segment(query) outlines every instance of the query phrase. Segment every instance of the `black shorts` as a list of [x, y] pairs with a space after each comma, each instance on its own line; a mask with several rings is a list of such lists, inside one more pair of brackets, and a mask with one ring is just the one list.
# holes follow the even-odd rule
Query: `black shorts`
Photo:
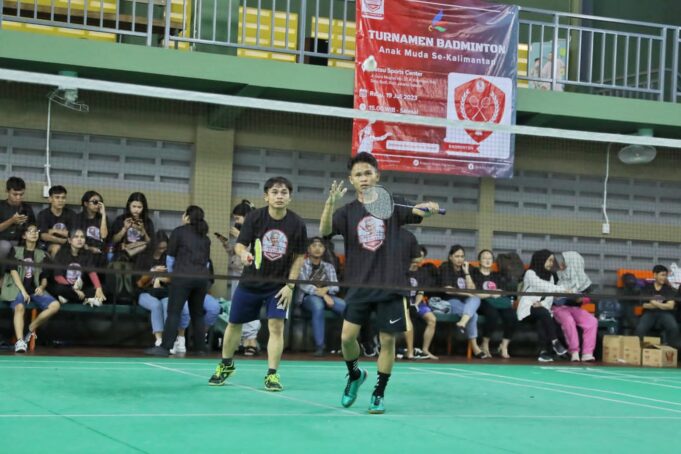
[[353, 324], [362, 325], [370, 319], [372, 311], [376, 313], [376, 326], [379, 332], [395, 333], [404, 332], [411, 328], [410, 323], [407, 298], [404, 296], [393, 294], [387, 294], [382, 297], [372, 301], [362, 298], [346, 300], [347, 304], [344, 317], [345, 320]]

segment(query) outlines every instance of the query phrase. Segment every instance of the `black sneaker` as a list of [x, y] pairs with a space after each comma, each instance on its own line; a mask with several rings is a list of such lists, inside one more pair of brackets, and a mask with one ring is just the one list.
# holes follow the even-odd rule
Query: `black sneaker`
[[222, 386], [228, 377], [235, 373], [235, 367], [233, 363], [228, 366], [227, 367], [224, 363], [220, 362], [216, 368], [215, 373], [210, 377], [209, 381], [209, 385], [214, 386]]
[[541, 351], [539, 355], [538, 360], [540, 362], [553, 362], [554, 360], [552, 356], [549, 352], [545, 351]]
[[155, 347], [148, 348], [144, 350], [144, 353], [148, 355], [156, 356], [161, 357], [168, 357], [170, 354], [169, 350], [166, 349], [160, 346], [153, 346]]
[[323, 357], [325, 354], [324, 349], [320, 347], [316, 349], [313, 355], [316, 357]]
[[567, 354], [568, 352], [566, 348], [560, 341], [556, 339], [552, 342], [552, 346], [555, 353], [559, 356], [563, 356]]

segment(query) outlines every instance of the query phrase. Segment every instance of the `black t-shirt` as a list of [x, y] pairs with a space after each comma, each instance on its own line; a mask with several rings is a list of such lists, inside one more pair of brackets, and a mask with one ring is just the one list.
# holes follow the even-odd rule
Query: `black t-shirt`
[[[7, 200], [0, 201], [0, 223], [9, 219], [17, 213], [19, 213], [27, 216], [29, 223], [35, 223], [36, 219], [33, 210], [28, 204], [23, 202], [18, 206], [11, 206]], [[15, 241], [20, 241], [21, 239], [22, 225], [14, 224], [0, 232], [0, 240]]]
[[417, 292], [422, 292], [417, 288], [432, 287], [436, 286], [436, 281], [431, 272], [426, 268], [420, 267], [415, 271], [410, 271], [408, 274], [410, 285], [415, 288], [409, 295], [411, 305], [415, 302]]
[[[411, 253], [404, 251], [404, 236], [401, 229], [401, 225], [421, 223], [422, 218], [413, 214], [411, 208], [396, 205], [393, 214], [388, 220], [382, 220], [371, 216], [360, 201], [356, 200], [336, 210], [333, 216], [332, 235], [339, 234], [344, 237], [346, 259], [344, 279], [349, 284], [370, 284], [384, 287], [378, 290], [350, 288], [346, 296], [347, 301], [377, 301], [390, 298], [391, 294], [405, 297], [406, 293], [389, 289], [394, 286], [409, 286], [405, 266], [405, 257]], [[403, 198], [395, 197], [395, 203], [406, 204]]]
[[[440, 266], [439, 271], [439, 286], [445, 287], [449, 286], [458, 289], [466, 290], [467, 289], [465, 272], [464, 274], [463, 267], [456, 271], [450, 261], [447, 261]], [[456, 296], [456, 294], [452, 295], [445, 295], [442, 297], [452, 296]]]
[[254, 248], [255, 240], [260, 238], [262, 250], [262, 261], [260, 269], [256, 270], [254, 264], [245, 267], [239, 285], [256, 290], [269, 291], [282, 286], [281, 282], [272, 283], [248, 281], [248, 277], [287, 279], [295, 256], [306, 253], [307, 241], [307, 230], [304, 221], [294, 212], [287, 210], [286, 216], [280, 220], [275, 220], [269, 215], [268, 206], [254, 210], [247, 215], [237, 240], [238, 243], [250, 248], [251, 253], [255, 256]]
[[[674, 300], [675, 296], [675, 291], [670, 285], [666, 284], [661, 287], [660, 290], [656, 290], [654, 282], [652, 282], [645, 285], [645, 286], [641, 291], [641, 296], [644, 303], [646, 303], [653, 299], [657, 299], [661, 302], [665, 302], [670, 300]], [[645, 311], [657, 311], [662, 309], [652, 308], [653, 309], [646, 308]]]
[[97, 213], [94, 218], [89, 219], [86, 212], [82, 212], [77, 214], [74, 221], [74, 227], [82, 229], [85, 233], [86, 237], [86, 245], [102, 250], [105, 240], [102, 236], [100, 228], [101, 226], [101, 214]]
[[[119, 244], [127, 244], [145, 240], [143, 233], [134, 226], [128, 229]], [[113, 223], [110, 230], [110, 237], [120, 232], [124, 226], [125, 220], [131, 216], [124, 213], [116, 218]], [[153, 222], [151, 219], [147, 219], [144, 223], [144, 228], [149, 238], [153, 238], [155, 230]], [[117, 248], [121, 249], [117, 244]]]
[[492, 272], [488, 275], [484, 275], [479, 268], [471, 267], [470, 269], [470, 273], [475, 285], [477, 290], [503, 290], [503, 285], [504, 285], [502, 277], [498, 272]]
[[84, 283], [90, 282], [89, 278], [87, 274], [78, 269], [65, 269], [69, 266], [79, 267], [90, 267], [93, 263], [93, 256], [87, 251], [81, 250], [78, 255], [74, 256], [71, 251], [71, 247], [65, 245], [59, 249], [54, 259], [55, 264], [64, 268], [56, 269], [53, 271], [54, 277], [61, 276], [65, 277], [68, 282], [72, 285], [76, 282], [78, 278], [82, 279]]
[[47, 233], [51, 229], [66, 229], [70, 231], [76, 225], [74, 224], [75, 218], [75, 213], [70, 209], [66, 207], [62, 211], [61, 215], [57, 216], [51, 211], [49, 207], [39, 212], [37, 220], [38, 227], [41, 233]]
[[208, 263], [210, 257], [211, 240], [205, 235], [200, 235], [192, 225], [183, 225], [173, 230], [170, 237], [168, 245], [167, 255], [175, 258], [173, 269], [174, 274], [175, 273], [209, 274]]

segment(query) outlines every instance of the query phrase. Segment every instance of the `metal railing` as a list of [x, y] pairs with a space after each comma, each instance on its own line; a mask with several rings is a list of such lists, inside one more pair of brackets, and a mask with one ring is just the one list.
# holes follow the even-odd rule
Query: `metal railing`
[[[118, 41], [131, 41], [125, 37], [143, 38], [146, 46], [160, 46], [199, 51], [222, 49], [224, 53], [241, 56], [320, 65], [354, 67], [355, 45], [355, 0], [0, 0], [0, 28], [22, 28], [28, 24], [110, 34]], [[681, 27], [527, 8], [520, 8], [520, 19], [518, 81], [531, 88], [561, 91], [565, 90], [604, 95], [677, 102], [681, 100], [679, 65], [681, 46]]]

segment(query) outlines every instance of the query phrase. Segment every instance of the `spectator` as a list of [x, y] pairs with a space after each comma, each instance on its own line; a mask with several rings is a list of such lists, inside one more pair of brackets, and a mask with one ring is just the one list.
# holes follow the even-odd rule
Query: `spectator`
[[116, 252], [114, 260], [128, 260], [135, 261], [139, 259], [138, 255], [145, 251], [152, 241], [155, 232], [153, 221], [150, 219], [147, 200], [144, 194], [140, 192], [135, 192], [129, 195], [126, 205], [125, 212], [116, 218], [111, 229], [111, 239]]
[[319, 237], [314, 237], [310, 240], [307, 252], [307, 257], [304, 262], [299, 276], [299, 280], [320, 282], [317, 284], [299, 284], [298, 289], [300, 293], [299, 300], [304, 310], [310, 313], [315, 347], [314, 356], [324, 356], [325, 338], [325, 321], [324, 314], [327, 309], [342, 318], [346, 306], [345, 301], [337, 296], [340, 287], [328, 283], [337, 281], [336, 271], [332, 264], [322, 260], [326, 250], [323, 239]]
[[[546, 61], [542, 67], [541, 72], [541, 79], [553, 79], [553, 68], [554, 56], [552, 52], [548, 52]], [[561, 58], [556, 58], [555, 61], [557, 66], [556, 77], [556, 81], [565, 80], [566, 72], [565, 64]], [[554, 91], [564, 91], [564, 84], [555, 83]], [[540, 87], [547, 90], [551, 90], [551, 83], [542, 83]]]
[[92, 266], [92, 255], [84, 250], [85, 242], [85, 232], [81, 229], [73, 229], [68, 236], [68, 245], [60, 248], [54, 256], [54, 263], [61, 267], [54, 270], [51, 283], [48, 279], [48, 290], [50, 294], [58, 298], [61, 303], [74, 302], [82, 302], [91, 306], [101, 306], [106, 299], [101, 286], [100, 280], [95, 272], [82, 273], [81, 268]]
[[475, 290], [475, 284], [470, 274], [469, 264], [465, 259], [465, 249], [459, 245], [455, 245], [450, 248], [447, 262], [440, 265], [440, 279], [439, 286], [447, 288], [446, 294], [451, 306], [451, 313], [460, 315], [461, 319], [456, 324], [460, 332], [468, 338], [474, 354], [477, 358], [484, 359], [489, 358], [480, 348], [477, 343], [478, 332], [477, 327], [478, 316], [477, 311], [480, 305], [480, 298], [464, 290]]
[[[555, 325], [550, 311], [554, 297], [549, 295], [539, 296], [522, 295], [517, 308], [517, 316], [520, 321], [526, 319], [535, 323], [535, 327], [539, 338], [540, 352], [538, 359], [541, 362], [553, 362], [553, 357], [550, 353], [552, 349], [559, 356], [565, 355], [567, 350], [558, 339]], [[556, 284], [557, 278], [552, 271], [554, 266], [554, 256], [550, 250], [540, 250], [533, 254], [530, 265], [523, 278], [522, 292], [552, 293], [568, 293], [568, 289]]]
[[56, 254], [60, 247], [68, 242], [69, 233], [74, 226], [75, 214], [72, 210], [66, 207], [67, 192], [66, 188], [60, 185], [50, 187], [48, 194], [49, 207], [44, 209], [38, 214], [37, 221], [41, 239], [45, 244], [51, 255]]
[[[587, 297], [579, 296], [575, 298], [556, 298], [552, 307], [553, 315], [560, 325], [568, 345], [568, 350], [571, 355], [571, 361], [580, 361], [579, 349], [580, 350], [578, 327], [582, 328], [582, 361], [586, 362], [595, 360], [593, 353], [595, 349], [598, 327], [598, 319], [580, 307]], [[557, 272], [559, 284], [575, 293], [582, 294], [588, 293], [591, 283], [584, 269], [584, 259], [578, 252], [568, 251], [556, 255]]]
[[[26, 186], [24, 180], [18, 177], [10, 177], [6, 182], [7, 199], [0, 202], [0, 262], [7, 257], [12, 247], [18, 245], [22, 237], [21, 230], [28, 223], [34, 224], [36, 221], [34, 213], [32, 209], [27, 203], [23, 202]], [[0, 283], [5, 273], [4, 265], [0, 263]]]
[[[503, 335], [501, 343], [497, 351], [502, 358], [509, 359], [508, 347], [517, 323], [517, 318], [512, 306], [512, 301], [510, 297], [505, 295], [479, 294], [481, 301], [478, 313], [484, 316], [482, 350], [487, 356], [492, 357], [489, 347], [490, 338], [499, 325], [503, 325]], [[483, 250], [478, 253], [479, 268], [473, 268], [471, 273], [477, 289], [484, 290], [511, 290], [504, 276], [497, 272], [493, 272], [494, 256], [491, 250]]]
[[86, 235], [86, 243], [85, 250], [89, 252], [93, 255], [94, 263], [98, 266], [105, 266], [106, 262], [105, 247], [105, 241], [109, 235], [108, 224], [105, 207], [102, 195], [94, 191], [86, 191], [81, 198], [81, 203], [82, 211], [76, 215], [75, 222], [75, 226], [85, 231]]
[[421, 266], [427, 255], [427, 249], [423, 246], [419, 246], [419, 257], [411, 261], [408, 275], [409, 275], [411, 286], [417, 289], [410, 293], [410, 313], [412, 319], [419, 318], [425, 322], [426, 326], [424, 331], [422, 348], [420, 354], [416, 354], [414, 350], [414, 329], [410, 330], [405, 334], [407, 345], [407, 359], [429, 359], [438, 360], [439, 358], [430, 352], [430, 347], [435, 334], [437, 320], [432, 310], [427, 304], [425, 290], [420, 290], [424, 287], [432, 287], [436, 286], [436, 279], [429, 268]]
[[[14, 327], [16, 339], [15, 352], [19, 353], [26, 352], [31, 339], [36, 337], [35, 333], [38, 328], [59, 311], [61, 305], [50, 294], [45, 291], [47, 284], [47, 279], [36, 271], [35, 267], [29, 263], [34, 263], [39, 266], [43, 262], [44, 252], [37, 248], [39, 236], [39, 231], [35, 223], [28, 222], [22, 237], [25, 246], [13, 247], [8, 257], [20, 262], [30, 262], [25, 264], [16, 263], [8, 266], [10, 276], [5, 279], [0, 300], [12, 301], [11, 307], [14, 312]], [[37, 318], [30, 323], [28, 333], [24, 337], [25, 306], [31, 301], [35, 302], [41, 311]]]
[[676, 306], [674, 289], [667, 283], [668, 269], [662, 265], [657, 265], [653, 267], [653, 273], [654, 281], [646, 285], [641, 292], [643, 303], [644, 312], [640, 318], [636, 330], [636, 335], [642, 338], [647, 335], [651, 328], [658, 326], [662, 328], [666, 339], [667, 344], [679, 349], [679, 327], [674, 316], [675, 305]]

